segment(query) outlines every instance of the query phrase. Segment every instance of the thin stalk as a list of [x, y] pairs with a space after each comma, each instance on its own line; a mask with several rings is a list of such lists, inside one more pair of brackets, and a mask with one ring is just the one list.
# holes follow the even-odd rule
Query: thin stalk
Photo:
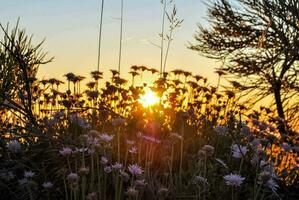
[[118, 163], [120, 163], [120, 128], [118, 128], [117, 135], [117, 143], [118, 157]]
[[98, 60], [97, 67], [97, 71], [99, 71], [100, 63], [101, 52], [101, 48], [102, 32], [103, 17], [104, 7], [104, 0], [102, 0], [101, 5], [101, 11], [100, 20], [100, 24], [99, 29], [100, 27], [99, 34], [99, 39], [98, 54]]
[[168, 56], [170, 47], [171, 40], [173, 31], [172, 29], [170, 32], [168, 41], [165, 55], [164, 63], [163, 72], [165, 72], [167, 61]]
[[120, 39], [119, 43], [120, 41], [119, 48], [119, 58], [118, 69], [119, 75], [120, 77], [121, 62], [122, 50], [122, 46], [123, 30], [123, 14], [124, 0], [121, 0], [121, 16], [120, 20], [121, 24], [120, 29]]
[[95, 175], [94, 172], [95, 172], [94, 167], [94, 156], [95, 155], [91, 154], [91, 174], [90, 187], [92, 190]]
[[239, 174], [241, 174], [241, 172], [244, 160], [244, 159], [243, 155], [241, 161], [239, 168]]
[[68, 200], [68, 194], [66, 182], [65, 178], [64, 176], [63, 181], [64, 185], [65, 193], [66, 200]]
[[100, 176], [101, 178], [100, 173], [100, 167], [99, 162], [100, 164], [99, 160], [99, 156], [97, 151], [96, 153], [96, 157], [97, 169], [97, 174], [98, 184], [97, 182], [98, 188], [98, 193], [100, 198], [101, 196], [101, 179]]
[[180, 169], [179, 173], [180, 179], [181, 181], [182, 175], [182, 170], [183, 158], [184, 144], [184, 123], [183, 121], [182, 130], [182, 136], [181, 143], [181, 147], [180, 152], [181, 150], [180, 155]]
[[85, 190], [86, 178], [84, 174], [82, 178], [81, 189], [82, 187], [81, 192], [82, 200], [85, 200]]
[[166, 8], [166, 0], [162, 0], [163, 8], [163, 13], [162, 24], [161, 39], [161, 50], [160, 55], [161, 53], [160, 58], [160, 73], [162, 76], [163, 68], [163, 58], [164, 42], [164, 38], [165, 24]]

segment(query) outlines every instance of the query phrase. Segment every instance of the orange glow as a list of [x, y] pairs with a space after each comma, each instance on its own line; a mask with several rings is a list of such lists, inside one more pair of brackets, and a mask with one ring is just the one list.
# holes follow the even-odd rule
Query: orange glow
[[151, 89], [147, 88], [145, 88], [145, 92], [139, 99], [139, 103], [141, 103], [143, 107], [150, 107], [154, 105], [159, 103], [160, 99], [157, 95], [157, 94], [152, 91]]

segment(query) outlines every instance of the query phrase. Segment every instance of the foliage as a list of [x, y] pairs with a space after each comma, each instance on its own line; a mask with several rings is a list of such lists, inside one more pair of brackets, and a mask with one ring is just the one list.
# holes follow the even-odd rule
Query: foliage
[[208, 19], [210, 23], [210, 29], [199, 25], [199, 30], [195, 37], [197, 44], [190, 44], [190, 48], [207, 57], [222, 61], [224, 65], [219, 68], [232, 75], [236, 78], [242, 81], [241, 88], [244, 94], [250, 94], [254, 97], [253, 102], [255, 103], [264, 98], [273, 95], [277, 109], [278, 115], [283, 119], [287, 119], [294, 122], [294, 128], [299, 121], [291, 120], [298, 118], [297, 106], [298, 102], [298, 61], [299, 57], [298, 50], [299, 18], [298, 14], [299, 6], [297, 1], [293, 0], [286, 1], [280, 0], [240, 0], [236, 1], [222, 0], [216, 0], [209, 4]]

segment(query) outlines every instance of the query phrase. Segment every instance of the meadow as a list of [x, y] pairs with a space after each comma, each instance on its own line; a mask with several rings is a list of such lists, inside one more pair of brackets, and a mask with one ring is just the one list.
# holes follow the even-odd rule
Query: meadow
[[[91, 72], [91, 78], [83, 92], [80, 83], [85, 78], [71, 73], [65, 74], [67, 91], [62, 93], [59, 89], [64, 82], [54, 78], [30, 81], [32, 92], [32, 108], [33, 118], [26, 119], [21, 112], [17, 114], [13, 113], [17, 108], [13, 101], [3, 102], [1, 134], [1, 196], [5, 199], [219, 199], [223, 198], [228, 199], [284, 199], [289, 195], [294, 195], [294, 188], [298, 180], [298, 147], [293, 145], [294, 137], [282, 136], [276, 127], [282, 122], [267, 108], [261, 107], [259, 111], [253, 111], [238, 104], [237, 90], [239, 85], [232, 81], [230, 89], [223, 91], [220, 86], [212, 87], [205, 78], [182, 70], [175, 70], [160, 76], [157, 70], [143, 66], [131, 66], [131, 82], [119, 77], [117, 70], [111, 70], [111, 79], [101, 85], [103, 73], [98, 71]], [[135, 85], [133, 80], [142, 79], [142, 75], [154, 77], [151, 84]], [[219, 80], [224, 72], [218, 71]]]
[[[283, 53], [288, 52], [283, 66], [262, 61], [262, 54], [269, 58], [281, 43], [272, 40], [264, 41], [270, 28], [275, 25], [275, 21], [266, 23], [267, 29], [260, 34], [257, 30], [252, 30], [248, 23], [257, 22], [244, 15], [245, 19], [235, 31], [229, 26], [235, 27], [239, 20], [222, 13], [221, 9], [232, 11], [226, 1], [219, 1], [209, 13], [217, 19], [232, 20], [226, 27], [219, 23], [214, 33], [217, 38], [201, 27], [202, 34], [195, 38], [201, 43], [188, 48], [217, 56], [228, 55], [233, 51], [227, 45], [221, 46], [220, 42], [228, 41], [217, 35], [219, 31], [235, 38], [242, 34], [246, 37], [253, 37], [249, 46], [250, 50], [256, 47], [258, 52], [270, 49], [271, 54], [261, 52], [257, 60], [255, 55], [234, 54], [230, 68], [216, 69], [217, 85], [212, 85], [206, 77], [183, 69], [167, 70], [167, 59], [174, 32], [184, 22], [178, 18], [175, 6], [167, 13], [170, 2], [162, 0], [163, 12], [161, 46], [160, 71], [151, 66], [132, 65], [128, 74], [121, 73], [123, 14], [122, 9], [119, 60], [118, 70], [112, 69], [104, 71], [110, 78], [104, 78], [104, 72], [100, 71], [101, 29], [99, 39], [98, 67], [86, 77], [71, 72], [61, 75], [62, 79], [50, 77], [39, 78], [37, 74], [40, 66], [45, 65], [52, 61], [43, 50], [43, 43], [35, 44], [30, 36], [17, 25], [14, 29], [0, 25], [4, 36], [0, 43], [0, 199], [7, 200], [23, 199], [36, 200], [54, 200], [58, 199], [75, 200], [119, 200], [123, 199], [136, 200], [188, 199], [209, 200], [230, 199], [258, 200], [283, 199], [294, 200], [299, 199], [298, 188], [299, 165], [298, 126], [298, 104], [290, 98], [298, 96], [297, 84], [298, 66], [295, 62], [298, 57], [298, 49], [292, 49], [298, 42], [284, 48]], [[262, 105], [245, 99], [245, 96], [255, 100], [270, 95], [274, 96], [277, 104]], [[228, 79], [228, 75], [236, 73], [242, 77], [252, 78], [252, 82], [239, 82], [240, 79]], [[250, 56], [255, 60], [262, 62], [262, 68], [253, 64]], [[281, 77], [277, 80], [278, 68], [282, 70]], [[283, 59], [276, 55], [272, 62], [277, 58], [279, 64]], [[164, 27], [168, 18], [169, 31]], [[219, 40], [219, 46], [215, 45], [215, 38]], [[248, 89], [259, 93], [246, 93]], [[265, 12], [280, 14], [275, 6], [275, 12]], [[258, 4], [254, 1], [252, 10]], [[264, 8], [272, 8], [270, 4]]]

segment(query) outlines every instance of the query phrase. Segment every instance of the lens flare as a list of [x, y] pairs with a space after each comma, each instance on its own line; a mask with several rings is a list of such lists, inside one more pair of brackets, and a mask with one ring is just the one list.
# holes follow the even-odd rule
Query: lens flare
[[139, 103], [141, 103], [143, 107], [150, 107], [156, 104], [158, 104], [160, 99], [159, 98], [151, 89], [147, 88], [146, 87], [145, 92], [139, 99]]

